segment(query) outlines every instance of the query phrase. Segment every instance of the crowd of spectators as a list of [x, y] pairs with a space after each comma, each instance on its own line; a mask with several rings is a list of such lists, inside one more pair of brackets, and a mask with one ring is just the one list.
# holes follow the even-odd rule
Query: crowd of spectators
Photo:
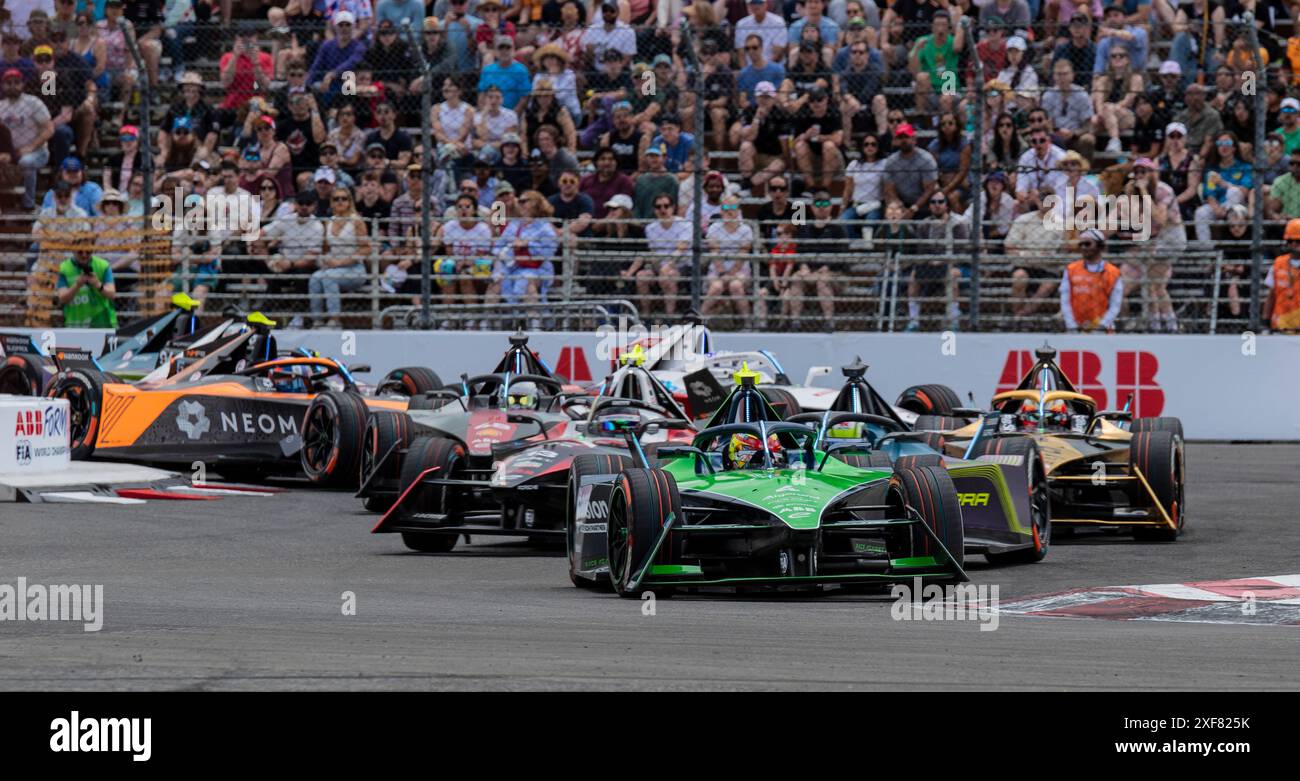
[[[1240, 235], [1241, 219], [1261, 197], [1269, 220], [1300, 217], [1300, 101], [1290, 95], [1300, 75], [1300, 34], [1286, 38], [1297, 9], [1275, 0], [900, 0], [878, 5], [872, 0], [290, 0], [286, 3], [191, 0], [8, 0], [0, 18], [0, 165], [17, 172], [7, 210], [51, 218], [143, 215], [145, 187], [174, 199], [219, 192], [248, 202], [263, 230], [257, 242], [189, 227], [175, 233], [174, 254], [192, 273], [174, 281], [205, 297], [235, 279], [257, 278], [272, 302], [302, 302], [302, 322], [335, 325], [345, 316], [346, 297], [372, 284], [397, 301], [419, 292], [423, 205], [430, 202], [436, 301], [448, 304], [506, 303], [541, 318], [567, 257], [580, 293], [637, 297], [645, 313], [673, 317], [688, 301], [695, 213], [700, 210], [704, 312], [748, 322], [760, 309], [796, 325], [833, 326], [845, 278], [863, 254], [901, 256], [909, 329], [929, 316], [951, 328], [963, 315], [971, 240], [1008, 261], [1011, 319], [1056, 314], [1067, 262], [1082, 255], [1079, 231], [1052, 230], [1049, 197], [1072, 187], [1078, 201], [1125, 193], [1152, 197], [1150, 238], [1103, 228], [1094, 242], [1122, 255], [1121, 308], [1143, 327], [1177, 331], [1168, 260], [1188, 247], [1208, 249]], [[1229, 265], [1230, 308], [1241, 309], [1242, 265]], [[130, 251], [109, 258], [119, 276], [140, 267]], [[1261, 48], [1252, 52], [1243, 15], [1254, 12]], [[137, 69], [123, 21], [130, 21], [144, 68]], [[431, 166], [424, 166], [423, 124], [432, 130]], [[972, 193], [981, 191], [983, 222], [976, 227]], [[153, 138], [142, 138], [142, 112], [151, 112]], [[1255, 89], [1265, 93], [1265, 114], [1255, 115]], [[1257, 84], [1256, 59], [1270, 69]]]

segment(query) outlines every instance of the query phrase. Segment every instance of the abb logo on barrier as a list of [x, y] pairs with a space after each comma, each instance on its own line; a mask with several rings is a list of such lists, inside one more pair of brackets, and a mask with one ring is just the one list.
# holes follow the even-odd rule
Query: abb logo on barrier
[[[1122, 407], [1129, 394], [1133, 394], [1133, 413], [1135, 417], [1154, 417], [1163, 414], [1165, 395], [1156, 379], [1159, 363], [1154, 353], [1142, 351], [1116, 351], [1113, 380], [1114, 396], [1110, 397], [1101, 377], [1104, 367], [1100, 354], [1089, 351], [1067, 351], [1060, 352], [1057, 361], [1062, 370], [1078, 390], [1094, 399], [1099, 410]], [[1009, 351], [995, 393], [1013, 390], [1036, 362], [1031, 350]]]

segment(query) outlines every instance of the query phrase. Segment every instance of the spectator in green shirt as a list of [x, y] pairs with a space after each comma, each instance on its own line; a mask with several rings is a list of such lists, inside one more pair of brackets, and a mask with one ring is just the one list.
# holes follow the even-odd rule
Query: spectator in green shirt
[[932, 34], [920, 37], [913, 46], [909, 58], [909, 68], [915, 75], [916, 106], [925, 114], [930, 115], [946, 112], [956, 111], [958, 96], [962, 94], [959, 66], [959, 62], [965, 41], [964, 31], [959, 24], [963, 13], [955, 4], [951, 11], [951, 17], [945, 13], [936, 13], [932, 21]]
[[1287, 220], [1300, 217], [1300, 148], [1289, 153], [1289, 172], [1280, 176], [1272, 182], [1265, 205], [1270, 220]]
[[1282, 124], [1275, 132], [1279, 133], [1284, 139], [1285, 151], [1289, 153], [1300, 150], [1300, 100], [1288, 97], [1282, 100], [1279, 112], [1279, 118]]
[[84, 241], [71, 257], [61, 264], [58, 271], [57, 290], [59, 304], [64, 307], [64, 326], [72, 328], [117, 328], [117, 317], [113, 301], [117, 297], [111, 265], [108, 261], [92, 254], [92, 242]]

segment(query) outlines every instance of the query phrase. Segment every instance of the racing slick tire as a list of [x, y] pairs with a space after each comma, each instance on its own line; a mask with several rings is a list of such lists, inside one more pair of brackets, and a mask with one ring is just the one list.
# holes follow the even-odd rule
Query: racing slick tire
[[961, 406], [961, 400], [957, 393], [947, 386], [935, 383], [910, 387], [903, 391], [896, 402], [896, 406], [918, 414], [935, 415], [950, 415]]
[[[399, 496], [405, 493], [427, 470], [437, 467], [436, 476], [453, 477], [460, 475], [467, 453], [461, 443], [447, 438], [423, 436], [413, 440], [400, 469]], [[418, 486], [412, 488], [403, 505], [403, 511], [448, 514], [455, 504], [448, 487]], [[458, 534], [431, 532], [403, 532], [402, 542], [413, 551], [445, 553], [453, 549], [459, 538]]]
[[920, 414], [913, 425], [913, 429], [917, 431], [951, 431], [963, 428], [968, 425], [966, 421], [960, 418], [943, 415]]
[[1025, 458], [1024, 467], [1028, 469], [1033, 546], [1003, 553], [991, 552], [984, 554], [990, 564], [1018, 563], [1032, 563], [1040, 561], [1046, 556], [1051, 542], [1051, 498], [1043, 461], [1037, 444], [1031, 437], [1004, 437], [1000, 448], [993, 452], [999, 455], [1019, 455]]
[[773, 407], [783, 420], [802, 412], [801, 407], [793, 394], [783, 388], [758, 386], [758, 390]]
[[94, 452], [102, 413], [103, 387], [108, 380], [103, 373], [92, 369], [78, 368], [61, 372], [55, 379], [48, 393], [49, 397], [66, 399], [69, 403], [69, 427], [70, 457], [74, 460], [87, 460]]
[[[611, 582], [615, 591], [620, 597], [636, 599], [645, 591], [653, 591], [657, 597], [668, 597], [674, 592], [671, 588], [638, 585], [636, 590], [629, 588], [633, 577], [644, 568], [649, 567], [648, 555], [663, 527], [664, 518], [671, 512], [680, 523], [682, 516], [681, 498], [674, 477], [661, 469], [632, 468], [623, 471], [616, 480], [607, 518], [607, 543]], [[660, 561], [672, 560], [671, 553], [666, 542], [657, 555]]]
[[1171, 431], [1181, 440], [1185, 439], [1181, 419], [1174, 417], [1156, 417], [1154, 418], [1138, 418], [1133, 420], [1129, 431], [1134, 434], [1145, 431]]
[[[926, 525], [943, 544], [958, 568], [964, 565], [964, 534], [958, 493], [946, 469], [932, 466], [917, 466], [896, 470], [890, 482], [891, 487], [898, 491], [905, 505], [914, 509]], [[930, 536], [920, 529], [912, 531], [912, 556], [928, 555], [941, 556]]]
[[355, 486], [363, 451], [365, 429], [369, 412], [362, 398], [355, 393], [326, 391], [314, 397], [304, 417], [302, 427], [302, 448], [300, 452], [300, 465], [309, 480], [315, 485], [342, 487]]
[[389, 389], [413, 398], [421, 396], [426, 392], [442, 388], [443, 384], [437, 373], [426, 367], [415, 366], [398, 368], [388, 373], [379, 384], [379, 389]]
[[[410, 445], [412, 428], [411, 420], [405, 413], [391, 410], [370, 411], [364, 435], [364, 445], [359, 468], [359, 484], [364, 484], [381, 460], [395, 444], [399, 450]], [[389, 496], [369, 495], [363, 498], [363, 505], [368, 511], [383, 512], [392, 503]], [[400, 476], [400, 458], [390, 456], [384, 464], [380, 479], [397, 480]]]
[[1130, 445], [1129, 459], [1130, 467], [1140, 469], [1152, 491], [1176, 525], [1172, 530], [1166, 526], [1152, 527], [1134, 527], [1133, 534], [1139, 540], [1172, 542], [1177, 539], [1185, 523], [1184, 478], [1184, 452], [1182, 439], [1172, 431], [1144, 431], [1133, 435]]
[[41, 396], [46, 375], [41, 357], [31, 355], [17, 354], [8, 356], [0, 367], [0, 395], [7, 394], [21, 396]]
[[880, 451], [873, 451], [868, 453], [853, 453], [835, 454], [835, 458], [852, 467], [863, 469], [891, 469], [895, 466], [888, 454]]
[[903, 455], [893, 462], [895, 470], [904, 469], [921, 466], [930, 467], [944, 467], [944, 462], [943, 457], [939, 454], [925, 454]]
[[592, 580], [578, 575], [574, 550], [577, 501], [581, 480], [585, 476], [596, 474], [618, 474], [635, 466], [634, 460], [630, 457], [610, 454], [589, 454], [577, 456], [571, 464], [566, 494], [565, 539], [569, 577], [574, 586], [581, 588], [596, 589], [609, 586], [606, 581]]

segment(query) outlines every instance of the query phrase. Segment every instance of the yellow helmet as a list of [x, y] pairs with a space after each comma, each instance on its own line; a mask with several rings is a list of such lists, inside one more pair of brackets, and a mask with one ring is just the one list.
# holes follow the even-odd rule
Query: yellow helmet
[[1284, 241], [1300, 240], [1300, 218], [1289, 220], [1286, 226], [1284, 234]]

